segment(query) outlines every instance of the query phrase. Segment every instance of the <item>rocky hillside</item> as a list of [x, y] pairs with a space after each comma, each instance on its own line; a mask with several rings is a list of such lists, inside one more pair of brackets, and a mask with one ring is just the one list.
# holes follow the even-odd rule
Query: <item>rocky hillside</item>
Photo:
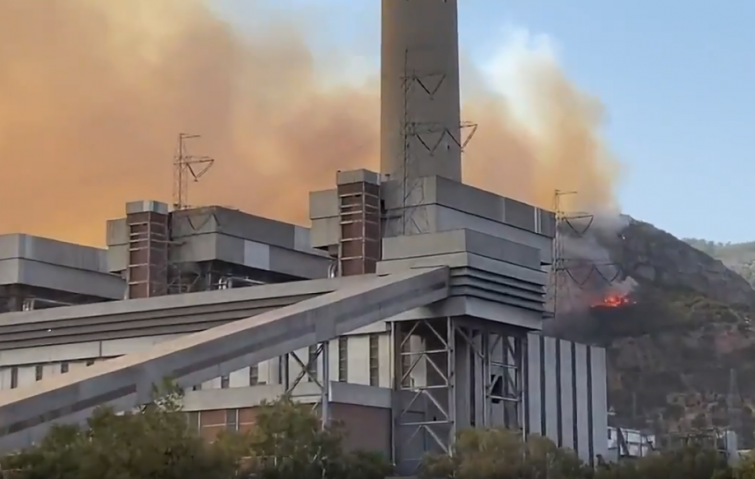
[[[607, 346], [609, 366], [609, 400], [616, 413], [615, 421], [621, 425], [639, 428], [681, 431], [713, 426], [727, 426], [734, 414], [728, 412], [727, 399], [733, 396], [743, 419], [739, 420], [751, 438], [753, 426], [752, 413], [755, 409], [755, 334], [751, 322], [755, 317], [755, 291], [747, 280], [708, 254], [649, 224], [631, 220], [614, 239], [601, 241], [613, 261], [620, 265], [623, 274], [632, 277], [638, 284], [630, 294], [631, 301], [618, 307], [593, 307], [579, 318], [580, 328], [573, 329], [576, 338]], [[731, 389], [738, 389], [740, 394], [730, 395]]]

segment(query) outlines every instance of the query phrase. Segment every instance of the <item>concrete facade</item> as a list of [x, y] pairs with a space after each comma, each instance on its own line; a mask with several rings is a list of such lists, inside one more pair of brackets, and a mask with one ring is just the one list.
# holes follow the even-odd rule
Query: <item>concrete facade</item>
[[397, 181], [403, 182], [410, 188], [416, 178], [437, 175], [461, 182], [461, 153], [458, 24], [457, 1], [415, 0], [404, 1], [382, 0], [381, 15], [381, 173]]

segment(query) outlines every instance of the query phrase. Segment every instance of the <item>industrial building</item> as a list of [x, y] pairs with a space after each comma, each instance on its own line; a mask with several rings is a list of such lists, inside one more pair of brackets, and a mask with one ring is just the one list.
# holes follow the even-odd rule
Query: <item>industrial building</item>
[[504, 426], [545, 435], [591, 462], [608, 453], [605, 350], [541, 335], [556, 219], [553, 213], [464, 184], [461, 177], [461, 154], [474, 125], [461, 122], [459, 109], [457, 9], [456, 0], [383, 0], [381, 173], [364, 170], [334, 172], [334, 188], [310, 194], [310, 229], [219, 207], [172, 209], [156, 200], [127, 203], [124, 218], [108, 221], [106, 251], [21, 235], [0, 236], [0, 291], [4, 313], [0, 315], [0, 449], [20, 448], [40, 438], [52, 423], [81, 421], [102, 403], [125, 410], [148, 401], [154, 384], [169, 376], [187, 391], [183, 405], [190, 424], [208, 438], [225, 429], [243, 430], [254, 426], [255, 405], [286, 393], [318, 407], [324, 421], [342, 420], [348, 432], [369, 429], [371, 434], [351, 434], [349, 446], [381, 451], [393, 459], [401, 473], [412, 473], [426, 451], [449, 451], [457, 431], [470, 427]]

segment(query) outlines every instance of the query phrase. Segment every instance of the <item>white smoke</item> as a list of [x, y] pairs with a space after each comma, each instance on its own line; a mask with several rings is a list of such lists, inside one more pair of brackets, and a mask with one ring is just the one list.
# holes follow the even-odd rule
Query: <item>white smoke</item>
[[[567, 162], [575, 162], [571, 171], [560, 171], [553, 179], [538, 186], [536, 194], [540, 206], [556, 208], [554, 187], [564, 190], [574, 190], [563, 196], [559, 209], [565, 209], [565, 220], [561, 222], [557, 255], [561, 258], [550, 278], [549, 307], [560, 313], [572, 314], [586, 311], [607, 294], [629, 295], [638, 284], [627, 276], [606, 247], [622, 240], [621, 233], [631, 219], [620, 214], [618, 203], [594, 192], [601, 190], [581, 180], [578, 161], [572, 157]], [[507, 25], [502, 29], [496, 53], [481, 67], [484, 86], [505, 98], [505, 108], [531, 138], [541, 138], [548, 135], [553, 126], [554, 118], [543, 114], [543, 98], [533, 94], [533, 83], [538, 81], [533, 72], [553, 71], [561, 68], [561, 48], [553, 37], [518, 26]], [[535, 155], [531, 161], [544, 164], [551, 163], [553, 151], [548, 154]], [[603, 180], [610, 191], [612, 175], [595, 175], [596, 182]], [[575, 148], [564, 153], [568, 155], [585, 154], [581, 148]], [[549, 145], [556, 149], [565, 145]], [[566, 181], [565, 175], [575, 175]], [[577, 102], [587, 101], [578, 97]], [[551, 201], [555, 204], [543, 204]]]
[[531, 78], [523, 73], [542, 67], [552, 68], [558, 66], [558, 56], [559, 48], [555, 40], [549, 35], [541, 33], [533, 33], [529, 29], [519, 26], [507, 25], [502, 30], [501, 46], [488, 62], [484, 64], [481, 68], [487, 88], [507, 99], [507, 107], [515, 118], [531, 131], [535, 132], [542, 127], [541, 123], [542, 117], [538, 113], [530, 100]]

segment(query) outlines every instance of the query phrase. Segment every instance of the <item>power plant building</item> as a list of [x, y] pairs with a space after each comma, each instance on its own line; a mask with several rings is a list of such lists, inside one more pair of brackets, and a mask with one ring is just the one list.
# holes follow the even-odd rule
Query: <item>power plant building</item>
[[102, 403], [124, 411], [150, 400], [152, 385], [169, 376], [185, 389], [184, 408], [189, 424], [210, 439], [220, 431], [254, 428], [255, 406], [285, 394], [317, 406], [324, 421], [340, 420], [351, 434], [348, 446], [379, 451], [394, 460], [400, 473], [414, 473], [425, 451], [449, 451], [457, 431], [472, 427], [504, 426], [547, 436], [591, 463], [608, 452], [605, 350], [541, 335], [556, 219], [554, 213], [463, 184], [460, 170], [466, 125], [459, 118], [457, 6], [455, 0], [383, 0], [381, 173], [362, 170], [336, 172], [334, 188], [310, 193], [310, 229], [215, 206], [174, 210], [156, 200], [127, 203], [124, 217], [107, 222], [107, 250], [18, 235], [0, 237], [0, 449], [22, 448], [43, 436], [53, 422], [80, 422]]
[[[350, 212], [340, 210], [338, 200], [349, 203], [347, 191], [370, 189], [363, 183], [312, 194], [312, 231], [216, 206], [166, 213], [168, 224], [193, 224], [191, 235], [179, 228], [181, 239], [129, 237], [129, 216], [167, 211], [165, 205], [155, 202], [128, 203], [126, 217], [108, 222], [108, 250], [102, 250], [21, 235], [1, 236], [0, 244], [14, 245], [3, 249], [0, 271], [4, 290], [30, 291], [14, 299], [15, 311], [0, 315], [0, 391], [21, 390], [123, 355], [142, 353], [159, 344], [338, 290], [338, 281], [355, 281], [374, 272], [385, 274], [448, 265], [450, 289], [447, 299], [351, 330], [323, 345], [317, 343], [186, 386], [185, 409], [191, 423], [207, 438], [224, 429], [253, 427], [254, 409], [261, 401], [274, 399], [288, 390], [299, 400], [314, 403], [327, 402], [330, 415], [355, 432], [348, 444], [403, 456], [409, 470], [425, 450], [449, 446], [454, 429], [479, 425], [506, 425], [545, 435], [589, 458], [605, 453], [606, 415], [605, 355], [602, 349], [539, 335], [546, 275], [539, 263], [551, 239], [531, 223], [529, 229], [479, 216], [477, 229], [462, 228], [450, 221], [446, 231], [383, 239], [379, 262], [362, 253], [372, 248], [359, 234], [370, 228], [350, 221]], [[491, 194], [436, 177], [436, 219], [464, 217], [464, 190], [469, 196]], [[127, 238], [169, 250], [152, 256], [153, 264], [144, 264], [139, 244], [128, 244]], [[338, 173], [339, 180], [375, 180], [378, 175], [363, 170]], [[134, 272], [140, 267], [152, 272], [151, 297], [135, 286], [145, 277]], [[356, 228], [361, 232], [348, 234], [358, 247], [340, 243], [332, 228]], [[553, 216], [530, 207], [531, 218]], [[369, 423], [371, 435], [355, 433]], [[67, 298], [67, 302], [48, 303], [52, 297]], [[39, 283], [34, 268], [50, 283]], [[341, 251], [341, 261], [327, 253]], [[496, 198], [501, 206], [511, 200]]]

